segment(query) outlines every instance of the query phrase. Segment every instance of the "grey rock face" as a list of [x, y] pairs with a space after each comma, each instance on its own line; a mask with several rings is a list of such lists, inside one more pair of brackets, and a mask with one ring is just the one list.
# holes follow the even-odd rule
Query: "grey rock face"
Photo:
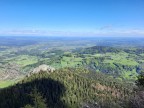
[[31, 73], [27, 75], [30, 76], [32, 74], [43, 72], [51, 73], [55, 71], [55, 68], [52, 67], [48, 65], [42, 64], [44, 65], [41, 65], [33, 69], [33, 71], [29, 72]]

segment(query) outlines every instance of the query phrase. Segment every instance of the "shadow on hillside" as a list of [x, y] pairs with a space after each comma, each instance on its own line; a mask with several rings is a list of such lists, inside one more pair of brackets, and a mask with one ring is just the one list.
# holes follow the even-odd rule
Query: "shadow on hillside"
[[21, 84], [17, 84], [11, 87], [6, 88], [1, 90], [0, 93], [0, 108], [19, 108], [23, 107], [28, 104], [33, 105], [34, 105], [34, 101], [31, 96], [32, 91], [36, 88], [37, 90], [42, 96], [46, 101], [47, 107], [50, 108], [67, 108], [67, 106], [62, 102], [60, 98], [64, 95], [65, 91], [65, 89], [64, 85], [59, 82], [52, 79], [36, 79], [38, 80], [33, 80], [33, 81]]

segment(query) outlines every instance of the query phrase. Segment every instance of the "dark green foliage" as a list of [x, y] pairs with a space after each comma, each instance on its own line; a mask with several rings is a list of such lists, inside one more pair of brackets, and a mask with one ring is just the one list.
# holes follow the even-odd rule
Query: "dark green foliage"
[[117, 53], [121, 51], [119, 48], [116, 48], [104, 46], [95, 46], [93, 47], [88, 48], [84, 49], [83, 49], [79, 51], [78, 52], [82, 54], [90, 54], [101, 53], [105, 53], [112, 52]]
[[24, 107], [22, 108], [34, 108], [34, 107], [28, 104]]
[[[41, 105], [45, 108], [46, 106], [49, 108], [78, 108], [83, 106], [88, 102], [96, 103], [102, 108], [116, 108], [127, 107], [128, 104], [129, 94], [133, 92], [127, 87], [123, 86], [123, 84], [113, 79], [113, 82], [110, 78], [98, 73], [89, 74], [87, 73], [91, 73], [88, 70], [79, 68], [78, 69], [68, 68], [64, 68], [66, 69], [61, 69], [54, 72], [50, 74], [45, 73], [45, 72], [33, 75], [24, 79], [17, 84], [11, 87], [3, 89], [0, 92], [0, 108], [18, 108], [22, 107], [29, 108], [33, 107], [36, 105]], [[89, 75], [89, 77], [85, 77], [85, 74]], [[38, 98], [38, 101], [34, 100]]]
[[39, 92], [38, 92], [37, 88], [34, 88], [34, 89], [30, 95], [33, 99], [34, 103], [34, 108], [47, 108], [46, 102], [45, 98], [44, 100], [43, 98]]
[[140, 73], [136, 82], [137, 88], [134, 89], [135, 91], [134, 95], [133, 93], [130, 99], [130, 103], [129, 103], [132, 108], [144, 108], [144, 73], [142, 70], [141, 73]]
[[144, 87], [144, 71], [141, 71], [139, 75], [137, 77], [136, 84], [139, 88], [143, 89]]
[[[0, 91], [0, 108], [15, 108], [26, 107], [30, 107], [29, 105], [33, 106], [35, 108], [35, 106], [43, 106], [43, 108], [45, 108], [45, 106], [48, 106], [48, 108], [54, 108], [52, 107], [61, 108], [66, 107], [60, 99], [60, 98], [63, 92], [64, 94], [65, 88], [60, 82], [59, 82], [49, 78], [40, 78], [41, 76], [40, 74], [39, 78], [35, 76], [30, 76], [32, 77], [27, 79], [27, 78], [20, 83], [8, 88], [6, 88]], [[37, 90], [34, 89], [36, 88]], [[46, 100], [46, 105], [45, 103]]]

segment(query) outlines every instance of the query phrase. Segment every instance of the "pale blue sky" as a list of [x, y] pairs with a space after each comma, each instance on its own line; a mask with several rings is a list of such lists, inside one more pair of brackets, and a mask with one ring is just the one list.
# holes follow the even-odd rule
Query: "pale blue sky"
[[144, 0], [0, 0], [0, 35], [35, 35], [58, 36], [144, 36]]

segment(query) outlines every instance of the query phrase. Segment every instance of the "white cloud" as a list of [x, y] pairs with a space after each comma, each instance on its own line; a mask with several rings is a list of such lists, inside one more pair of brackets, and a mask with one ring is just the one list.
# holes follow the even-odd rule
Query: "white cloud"
[[116, 29], [111, 27], [113, 26], [105, 26], [105, 27], [98, 29], [94, 31], [85, 32], [85, 31], [78, 32], [72, 31], [61, 31], [55, 30], [57, 31], [51, 30], [33, 30], [35, 29], [31, 30], [6, 30], [4, 31], [0, 30], [0, 35], [3, 36], [1, 35], [16, 36], [144, 36], [144, 29]]

